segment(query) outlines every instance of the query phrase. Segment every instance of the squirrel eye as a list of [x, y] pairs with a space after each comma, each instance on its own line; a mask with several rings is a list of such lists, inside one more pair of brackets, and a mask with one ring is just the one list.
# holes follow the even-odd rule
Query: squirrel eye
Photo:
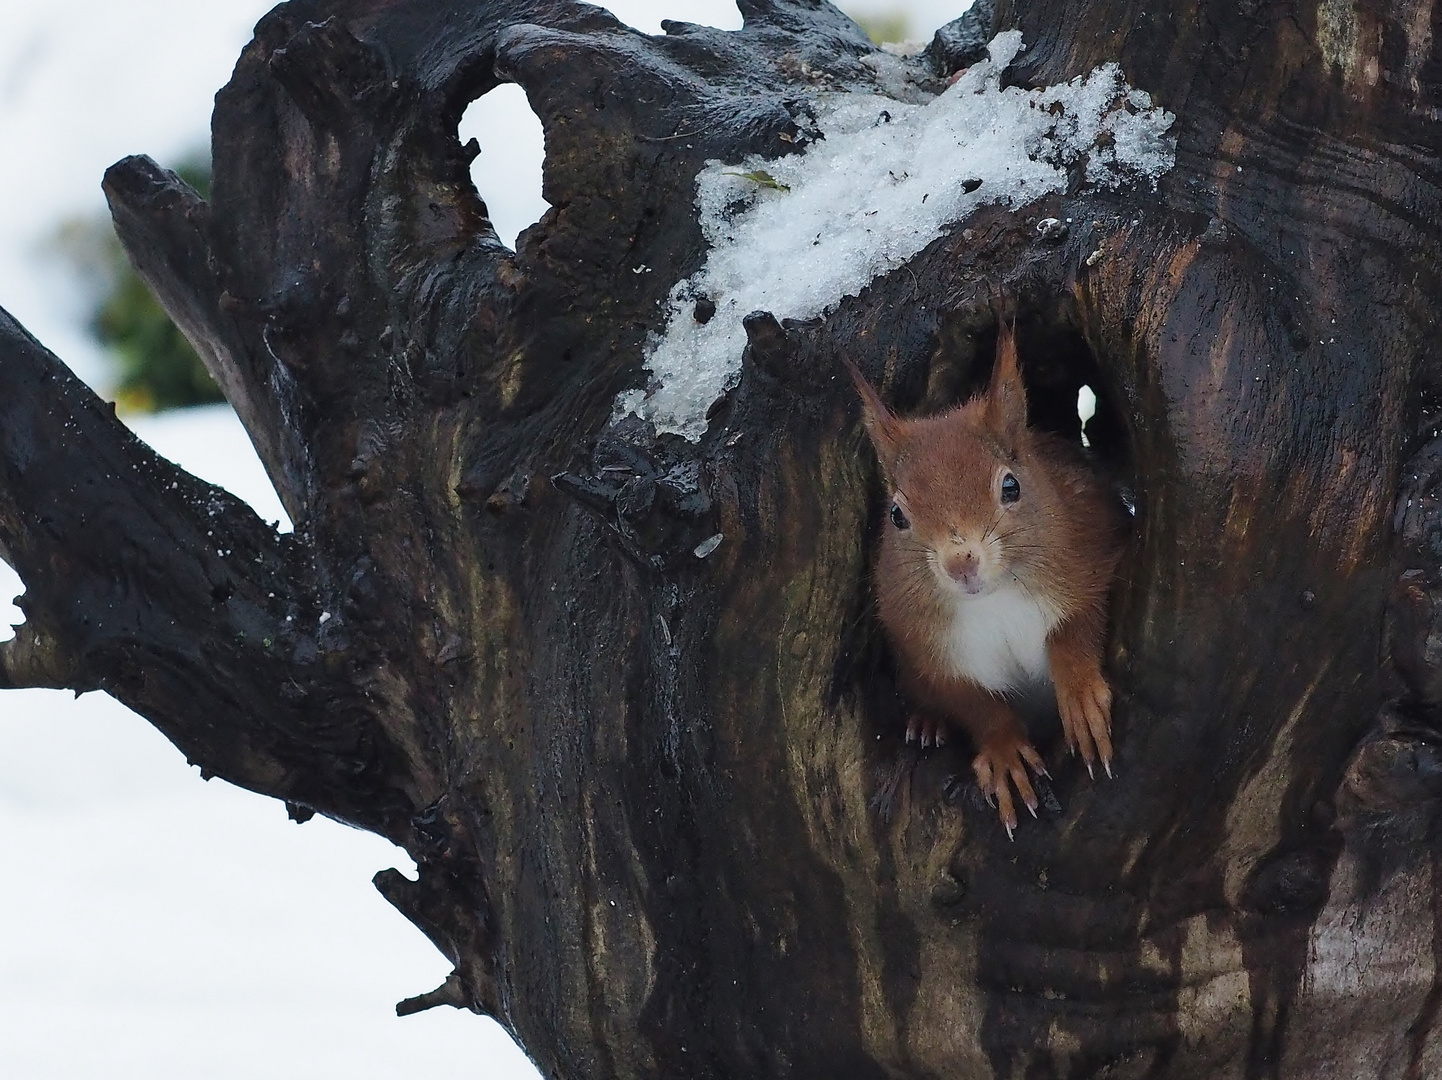
[[898, 504], [893, 503], [890, 512], [890, 519], [894, 526], [899, 530], [905, 530], [909, 529], [910, 525], [909, 521], [904, 512]]
[[1001, 484], [1001, 500], [1003, 504], [1015, 503], [1020, 497], [1021, 491], [1019, 482], [1013, 474], [1007, 473], [1003, 478]]

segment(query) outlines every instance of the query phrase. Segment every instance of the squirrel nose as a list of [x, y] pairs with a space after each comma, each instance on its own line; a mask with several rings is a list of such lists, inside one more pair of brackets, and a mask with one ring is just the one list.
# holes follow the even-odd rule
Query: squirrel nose
[[979, 560], [975, 554], [969, 552], [963, 555], [951, 555], [945, 561], [945, 568], [950, 577], [966, 586], [970, 589], [979, 584]]

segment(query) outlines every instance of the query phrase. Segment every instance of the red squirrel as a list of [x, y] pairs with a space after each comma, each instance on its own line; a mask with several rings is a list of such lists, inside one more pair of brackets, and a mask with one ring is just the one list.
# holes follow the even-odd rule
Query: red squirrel
[[1011, 787], [1035, 817], [1038, 802], [1027, 771], [1048, 775], [1015, 704], [1019, 698], [1039, 689], [1054, 693], [1067, 745], [1081, 754], [1090, 775], [1097, 757], [1111, 776], [1110, 688], [1101, 668], [1109, 591], [1126, 536], [1119, 502], [1071, 443], [1028, 427], [1026, 393], [1019, 369], [1014, 327], [1004, 321], [999, 329], [995, 365], [987, 391], [939, 415], [902, 418], [891, 413], [853, 363], [846, 362], [863, 402], [865, 427], [880, 461], [890, 493], [873, 575], [879, 614], [896, 658], [901, 690], [914, 710], [906, 739], [942, 746], [950, 728], [961, 727], [977, 748], [973, 764], [977, 781], [1011, 837], [1017, 823]]

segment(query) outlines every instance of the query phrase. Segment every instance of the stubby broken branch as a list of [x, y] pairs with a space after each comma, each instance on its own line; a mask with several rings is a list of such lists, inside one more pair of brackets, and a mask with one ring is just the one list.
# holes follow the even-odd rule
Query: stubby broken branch
[[29, 623], [15, 627], [15, 638], [0, 644], [0, 688], [9, 689], [46, 688], [53, 689], [82, 689], [80, 673], [73, 657], [66, 652], [57, 640], [44, 638]]

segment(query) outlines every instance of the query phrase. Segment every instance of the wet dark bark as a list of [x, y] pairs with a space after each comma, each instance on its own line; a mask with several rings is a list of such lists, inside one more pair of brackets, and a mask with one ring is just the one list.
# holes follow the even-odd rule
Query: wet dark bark
[[[675, 24], [654, 40], [566, 0], [296, 0], [265, 17], [216, 105], [212, 203], [143, 158], [112, 167], [105, 184], [126, 248], [238, 408], [297, 527], [279, 537], [242, 505], [155, 457], [9, 317], [0, 320], [0, 553], [26, 580], [25, 627], [0, 653], [0, 685], [104, 688], [148, 717], [208, 773], [386, 835], [415, 855], [419, 881], [388, 871], [376, 883], [457, 965], [451, 981], [405, 1008], [451, 1003], [496, 1015], [551, 1077], [1424, 1077], [1442, 1075], [1442, 897], [1435, 812], [1442, 792], [1442, 443], [1436, 442], [1442, 351], [1435, 314], [1442, 233], [1442, 36], [1432, 1], [1283, 4], [1003, 0], [990, 28], [952, 27], [912, 67], [933, 88], [993, 30], [1019, 26], [1029, 44], [1013, 78], [1054, 84], [1111, 60], [1177, 116], [1178, 162], [1156, 194], [1077, 192], [1017, 211], [983, 210], [817, 324], [752, 318], [744, 373], [698, 446], [609, 428], [613, 395], [644, 382], [640, 351], [670, 284], [701, 265], [691, 186], [704, 160], [787, 152], [819, 88], [875, 89], [869, 44], [851, 22], [817, 0], [744, 0], [740, 33]], [[944, 404], [983, 376], [997, 290], [1016, 296], [1036, 411], [1061, 427], [1081, 382], [1100, 387], [1099, 450], [1137, 491], [1137, 526], [1114, 603], [1109, 665], [1117, 690], [1118, 780], [1093, 784], [1048, 734], [1052, 810], [1009, 843], [967, 782], [964, 746], [929, 756], [896, 786], [889, 817], [873, 807], [907, 761], [865, 577], [877, 482], [838, 357], [849, 354], [901, 407]], [[504, 79], [522, 84], [546, 128], [548, 215], [510, 253], [493, 234], [454, 132], [463, 107]], [[1060, 242], [1036, 237], [1043, 215], [1073, 222]]]

